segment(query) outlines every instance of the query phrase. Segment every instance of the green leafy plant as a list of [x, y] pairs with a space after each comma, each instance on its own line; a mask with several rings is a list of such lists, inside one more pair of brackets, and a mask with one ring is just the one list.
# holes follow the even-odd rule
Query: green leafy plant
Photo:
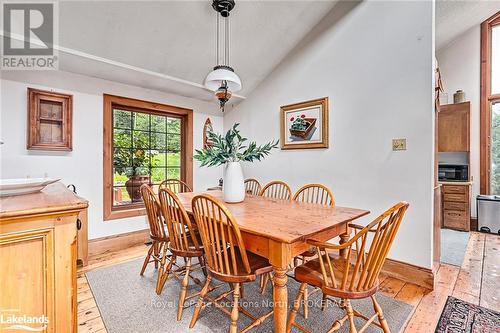
[[220, 134], [211, 131], [207, 133], [208, 136], [213, 145], [202, 150], [196, 150], [195, 159], [201, 162], [201, 166], [218, 166], [230, 162], [249, 161], [247, 162], [259, 161], [269, 154], [273, 148], [277, 148], [279, 142], [278, 140], [269, 142], [265, 145], [257, 146], [256, 142], [251, 142], [246, 145], [247, 138], [242, 137], [238, 128], [239, 124], [237, 122], [224, 136]]
[[[114, 153], [113, 160], [115, 172], [122, 176], [124, 174], [128, 177], [139, 175], [147, 175], [149, 165], [148, 156], [145, 149], [135, 148], [131, 150], [126, 148], [117, 148]], [[114, 133], [114, 145], [118, 147], [125, 147], [130, 146], [131, 136], [126, 132], [118, 132], [120, 131]], [[136, 145], [142, 147], [147, 146], [147, 137], [136, 137], [134, 141]]]
[[309, 121], [308, 123], [305, 119], [304, 120], [305, 116], [303, 113], [301, 116], [296, 118], [294, 117], [293, 117], [289, 120], [292, 122], [291, 129], [294, 130], [305, 130], [309, 125]]

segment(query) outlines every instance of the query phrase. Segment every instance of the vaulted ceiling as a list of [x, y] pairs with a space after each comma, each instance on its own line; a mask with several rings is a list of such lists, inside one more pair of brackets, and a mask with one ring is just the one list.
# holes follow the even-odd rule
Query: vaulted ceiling
[[447, 45], [463, 33], [474, 26], [479, 25], [488, 18], [500, 10], [500, 1], [461, 1], [439, 0], [436, 3], [436, 49], [439, 49]]
[[[65, 1], [59, 3], [59, 19], [60, 70], [68, 71], [169, 92], [205, 100], [213, 100], [212, 93], [202, 88], [204, 77], [215, 64], [215, 13], [211, 7], [211, 0], [201, 1]], [[249, 94], [273, 69], [287, 54], [335, 5], [334, 1], [236, 1], [236, 7], [231, 13], [231, 64], [242, 79], [243, 89], [237, 94], [242, 97]]]

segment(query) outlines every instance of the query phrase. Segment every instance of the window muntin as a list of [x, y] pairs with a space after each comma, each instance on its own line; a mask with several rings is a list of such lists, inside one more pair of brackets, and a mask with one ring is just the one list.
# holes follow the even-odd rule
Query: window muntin
[[135, 199], [130, 194], [130, 190], [137, 190], [137, 186], [127, 188], [126, 183], [131, 176], [142, 176], [144, 181], [157, 188], [160, 182], [168, 178], [182, 179], [182, 171], [182, 118], [174, 115], [161, 115], [127, 109], [122, 107], [113, 107], [113, 136], [112, 140], [113, 180], [113, 207], [117, 208], [141, 203], [140, 197]]

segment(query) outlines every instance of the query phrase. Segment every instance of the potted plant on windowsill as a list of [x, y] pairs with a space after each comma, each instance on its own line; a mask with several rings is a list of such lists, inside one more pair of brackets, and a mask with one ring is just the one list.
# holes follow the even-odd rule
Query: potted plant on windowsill
[[224, 201], [230, 203], [243, 202], [245, 195], [244, 179], [240, 161], [252, 162], [256, 160], [259, 161], [269, 154], [273, 148], [277, 148], [278, 140], [270, 142], [264, 145], [257, 146], [256, 142], [252, 142], [245, 144], [248, 138], [243, 138], [237, 128], [240, 124], [236, 123], [224, 136], [210, 131], [207, 134], [213, 145], [201, 150], [196, 150], [195, 159], [201, 162], [201, 166], [215, 166], [224, 165], [223, 184], [223, 189]]
[[121, 175], [125, 174], [129, 178], [125, 183], [126, 190], [130, 197], [132, 202], [138, 202], [142, 200], [140, 189], [141, 184], [149, 184], [150, 180], [147, 170], [147, 163], [148, 158], [144, 149], [134, 149], [132, 153], [132, 161], [130, 162], [131, 158], [129, 149], [118, 149], [114, 156], [114, 168], [117, 173]]

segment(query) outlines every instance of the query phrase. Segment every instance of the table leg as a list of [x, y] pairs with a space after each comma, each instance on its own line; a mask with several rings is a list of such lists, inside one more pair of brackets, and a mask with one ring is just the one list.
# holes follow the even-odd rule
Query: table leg
[[[349, 239], [349, 228], [346, 233], [339, 235], [340, 239], [339, 243], [342, 244], [346, 243]], [[347, 249], [341, 249], [343, 250], [339, 250], [339, 255], [344, 258], [348, 257], [347, 256]]]
[[288, 308], [287, 306], [288, 302], [287, 283], [288, 278], [286, 274], [287, 269], [279, 267], [273, 267], [274, 271], [273, 282], [274, 282], [273, 291], [274, 313], [274, 332], [279, 333], [284, 333], [286, 330], [287, 312]]

